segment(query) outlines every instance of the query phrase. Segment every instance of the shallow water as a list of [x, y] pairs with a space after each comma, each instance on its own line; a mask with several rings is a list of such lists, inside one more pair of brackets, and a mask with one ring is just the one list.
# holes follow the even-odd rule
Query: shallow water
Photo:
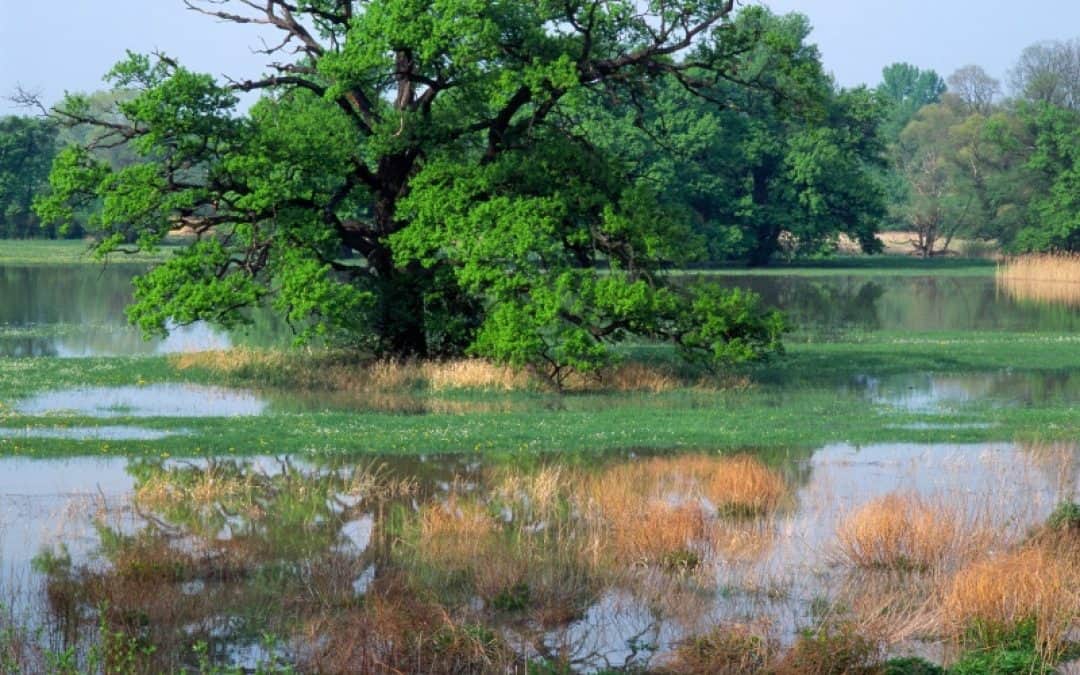
[[129, 441], [147, 441], [160, 440], [168, 437], [187, 434], [187, 430], [161, 430], [130, 426], [76, 426], [58, 427], [32, 427], [18, 428], [0, 427], [0, 438], [27, 439], [32, 438], [78, 440]]
[[[881, 444], [858, 447], [840, 443], [822, 447], [806, 459], [792, 459], [780, 467], [795, 487], [793, 506], [770, 517], [731, 525], [730, 540], [722, 540], [694, 581], [656, 580], [657, 588], [667, 588], [663, 600], [615, 586], [600, 594], [580, 618], [548, 632], [543, 638], [549, 648], [571, 655], [580, 668], [639, 663], [650, 656], [638, 647], [651, 644], [662, 651], [688, 635], [706, 631], [718, 622], [768, 621], [775, 633], [790, 641], [797, 628], [812, 621], [816, 603], [859, 591], [847, 569], [837, 566], [836, 529], [843, 518], [870, 500], [892, 492], [911, 493], [957, 507], [995, 528], [1004, 540], [1015, 540], [1044, 519], [1057, 502], [1080, 499], [1080, 448], [1074, 445], [1041, 446], [997, 443], [993, 444]], [[104, 516], [131, 533], [144, 526], [140, 516], [127, 506], [144, 465], [137, 460], [109, 459], [34, 460], [1, 458], [0, 471], [0, 590], [21, 589], [20, 607], [32, 607], [42, 579], [31, 568], [31, 558], [42, 550], [65, 546], [75, 563], [94, 559], [100, 540], [96, 526]], [[390, 475], [415, 478], [421, 486], [415, 500], [442, 499], [451, 490], [486, 494], [491, 476], [481, 461], [459, 457], [432, 456], [417, 458], [380, 457]], [[342, 554], [362, 556], [380, 522], [380, 514], [348, 511], [353, 501], [345, 497], [328, 514], [341, 513], [341, 522], [331, 527], [331, 545]], [[248, 460], [253, 475], [273, 475], [289, 467], [319, 472], [318, 466], [267, 457]], [[349, 588], [362, 596], [376, 577], [376, 565], [359, 564]], [[228, 591], [228, 582], [220, 589], [187, 585], [187, 595]], [[170, 461], [162, 466], [205, 466], [208, 459], [190, 462]], [[919, 649], [934, 655], [933, 646], [904, 645], [902, 650]], [[232, 650], [235, 657], [252, 648], [245, 643]], [[503, 627], [511, 633], [519, 629], [512, 620]], [[227, 528], [218, 537], [231, 537]]]
[[[1062, 332], [1080, 330], [1080, 311], [1075, 307], [1019, 301], [999, 291], [992, 276], [924, 277], [888, 276], [887, 272], [879, 276], [782, 276], [708, 275], [708, 279], [728, 286], [749, 288], [761, 294], [766, 302], [785, 311], [803, 332], [816, 335], [831, 335], [848, 331], [919, 331], [1010, 330]], [[202, 324], [175, 328], [167, 338], [146, 340], [127, 322], [124, 311], [131, 298], [131, 279], [142, 270], [136, 266], [73, 265], [26, 267], [0, 265], [0, 356], [49, 356], [68, 357], [168, 353], [226, 348], [233, 344], [274, 345], [287, 343], [289, 331], [265, 312], [255, 313], [253, 325], [229, 334]]]
[[213, 386], [173, 383], [115, 387], [86, 387], [44, 392], [17, 402], [13, 408], [22, 415], [72, 415], [104, 418], [117, 417], [155, 417], [190, 418], [252, 416], [261, 415], [267, 406], [267, 402], [252, 392]]
[[[547, 651], [570, 654], [580, 667], [646, 663], [651, 653], [719, 623], [766, 621], [786, 640], [812, 621], [817, 604], [875, 595], [837, 563], [836, 530], [842, 519], [867, 501], [892, 492], [911, 493], [962, 508], [1014, 541], [1044, 519], [1057, 502], [1080, 499], [1080, 448], [1074, 444], [982, 444], [832, 444], [788, 460], [780, 468], [793, 488], [792, 506], [770, 516], [732, 525], [691, 579], [673, 581], [658, 571], [652, 597], [621, 587], [604, 588], [579, 617], [541, 636]], [[43, 608], [42, 578], [31, 562], [40, 551], [66, 549], [75, 564], [102, 560], [101, 522], [106, 518], [124, 533], [136, 532], [152, 521], [132, 506], [133, 492], [146, 468], [142, 462], [120, 458], [37, 460], [0, 457], [0, 602], [31, 612]], [[967, 330], [1080, 331], [1080, 311], [1017, 301], [998, 292], [991, 277], [717, 277], [722, 283], [752, 288], [787, 312], [807, 333], [828, 336], [848, 331]], [[0, 268], [0, 356], [73, 356], [156, 353], [226, 347], [237, 338], [199, 325], [176, 331], [167, 340], [146, 342], [125, 323], [123, 308], [130, 298], [131, 268]], [[392, 395], [363, 401], [324, 396], [286, 400], [245, 390], [177, 384], [77, 388], [40, 393], [14, 403], [18, 414], [58, 418], [45, 427], [0, 428], [0, 437], [151, 441], [186, 430], [165, 431], [140, 427], [128, 420], [102, 426], [62, 426], [62, 416], [109, 418], [179, 418], [253, 416], [276, 410], [361, 408], [408, 413], [465, 413], [493, 406], [543, 405], [582, 411], [612, 402], [602, 397], [538, 398], [507, 402], [418, 400]], [[1080, 405], [1080, 375], [1001, 372], [964, 375], [913, 374], [881, 378], [866, 374], [840, 386], [885, 408], [931, 416], [959, 411], [968, 405], [1017, 406], [1054, 402]], [[311, 543], [300, 530], [272, 543], [276, 546], [322, 546], [352, 562], [345, 595], [364, 596], [378, 579], [379, 564], [362, 558], [390, 515], [354, 509], [349, 495], [338, 495], [310, 518], [323, 538]], [[415, 479], [420, 490], [402, 504], [409, 513], [454, 491], [484, 495], [491, 487], [492, 466], [473, 456], [378, 457], [393, 475]], [[223, 512], [218, 538], [257, 539], [267, 533], [248, 528], [242, 514]], [[247, 665], [267, 653], [245, 641], [223, 645], [224, 660]], [[182, 594], [227, 597], [231, 582], [183, 582]], [[277, 475], [288, 465], [275, 457], [249, 459], [251, 474]], [[281, 334], [271, 322], [256, 323], [251, 340], [270, 340]], [[932, 417], [907, 428], [962, 429], [980, 425], [935, 423]], [[323, 467], [295, 462], [304, 471], [347, 470], [348, 466]], [[525, 628], [509, 620], [500, 629], [512, 636]], [[936, 646], [902, 645], [936, 656]], [[190, 462], [200, 468], [213, 459]]]

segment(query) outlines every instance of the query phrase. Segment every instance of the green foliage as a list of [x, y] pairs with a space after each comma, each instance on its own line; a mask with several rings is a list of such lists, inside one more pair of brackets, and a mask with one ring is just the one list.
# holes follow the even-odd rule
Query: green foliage
[[42, 236], [54, 236], [58, 233], [54, 227], [42, 228], [39, 218], [32, 209], [34, 200], [47, 186], [50, 167], [58, 151], [57, 126], [49, 121], [30, 117], [8, 116], [0, 118], [0, 238], [26, 238]]
[[1000, 675], [1041, 674], [1054, 672], [1053, 664], [1047, 661], [1039, 649], [1036, 619], [1030, 618], [1019, 623], [1013, 627], [1004, 627], [979, 621], [969, 626], [963, 641], [967, 649], [958, 661], [948, 671], [955, 675], [970, 675], [981, 674]]
[[1015, 249], [1022, 251], [1080, 251], [1080, 112], [1045, 104], [1023, 108], [1022, 115], [1034, 140], [1034, 150], [1027, 163], [1027, 167], [1034, 175], [1036, 190], [1031, 203], [1031, 223], [1016, 234]]
[[922, 658], [918, 657], [905, 657], [903, 658], [894, 658], [887, 661], [882, 665], [881, 671], [882, 675], [945, 675], [945, 670], [941, 667]]
[[[221, 83], [162, 56], [129, 55], [107, 75], [116, 91], [104, 107], [89, 96], [69, 96], [54, 115], [70, 125], [97, 127], [95, 139], [62, 152], [51, 176], [52, 192], [36, 206], [43, 219], [67, 227], [88, 210], [100, 254], [131, 247], [152, 252], [178, 226], [195, 232], [197, 241], [137, 282], [131, 320], [148, 332], [165, 332], [171, 324], [207, 319], [230, 326], [247, 320], [253, 307], [270, 306], [296, 328], [298, 339], [329, 338], [372, 352], [400, 357], [480, 354], [508, 363], [540, 367], [557, 381], [569, 371], [591, 372], [615, 359], [611, 348], [629, 337], [676, 342], [683, 350], [721, 365], [776, 352], [781, 323], [749, 297], [724, 298], [718, 289], [690, 294], [668, 283], [662, 270], [700, 255], [701, 248], [680, 202], [670, 202], [663, 189], [636, 174], [636, 161], [602, 144], [595, 123], [616, 99], [646, 110], [664, 88], [692, 89], [721, 110], [741, 97], [756, 100], [783, 124], [802, 99], [831, 99], [812, 127], [796, 124], [778, 158], [776, 183], [797, 182], [786, 203], [801, 206], [797, 234], [814, 246], [843, 228], [867, 243], [873, 187], [859, 180], [867, 100], [859, 95], [831, 97], [815, 50], [802, 44], [808, 29], [805, 18], [778, 19], [753, 7], [734, 17], [728, 3], [715, 0], [656, 6], [642, 13], [631, 0], [598, 4], [380, 0], [346, 16], [342, 5], [303, 3], [293, 10], [300, 22], [273, 22], [304, 48], [263, 81]], [[132, 163], [95, 155], [91, 145], [121, 144], [139, 157]], [[263, 97], [244, 115], [237, 109], [239, 91], [260, 91]], [[738, 85], [717, 85], [747, 65], [757, 74]], [[314, 34], [302, 27], [303, 19], [320, 28]], [[657, 34], [657, 21], [673, 27]]]
[[871, 253], [881, 246], [874, 236], [883, 208], [875, 167], [881, 163], [882, 150], [876, 130], [884, 109], [866, 89], [838, 90], [824, 72], [817, 48], [808, 44], [809, 22], [802, 15], [775, 16], [763, 7], [747, 7], [730, 27], [729, 40], [745, 46], [724, 78], [711, 78], [703, 96], [688, 90], [683, 80], [672, 76], [655, 84], [650, 101], [642, 106], [634, 101], [595, 113], [588, 127], [602, 146], [636, 166], [641, 181], [659, 188], [672, 217], [693, 224], [696, 238], [682, 238], [689, 260], [742, 260], [757, 265], [767, 264], [779, 254], [809, 256], [833, 252], [840, 234], [846, 234]]
[[900, 133], [917, 112], [925, 106], [939, 102], [947, 87], [941, 76], [931, 69], [924, 70], [908, 63], [893, 63], [882, 70], [882, 81], [876, 89], [877, 94], [885, 101], [889, 109], [887, 121], [882, 128], [882, 133], [887, 142], [893, 142], [898, 138]]
[[1046, 525], [1049, 529], [1057, 531], [1068, 531], [1080, 533], [1080, 503], [1074, 502], [1063, 502], [1055, 508], [1046, 521]]

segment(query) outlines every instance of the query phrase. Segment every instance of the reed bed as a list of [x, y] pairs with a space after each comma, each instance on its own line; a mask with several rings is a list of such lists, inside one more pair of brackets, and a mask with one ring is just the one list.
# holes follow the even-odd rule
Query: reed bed
[[996, 274], [998, 288], [1006, 294], [1016, 299], [1051, 304], [1060, 304], [1072, 307], [1080, 306], [1080, 254], [1031, 254], [1004, 259], [998, 266]]

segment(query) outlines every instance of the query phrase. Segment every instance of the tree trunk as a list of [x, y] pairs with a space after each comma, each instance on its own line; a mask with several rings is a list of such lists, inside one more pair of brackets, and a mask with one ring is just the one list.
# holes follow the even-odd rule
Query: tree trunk
[[[766, 223], [759, 223], [755, 229], [755, 240], [748, 257], [749, 265], [753, 267], [767, 266], [777, 250], [781, 229], [778, 223], [770, 220]], [[766, 211], [769, 201], [769, 179], [772, 171], [767, 167], [758, 167], [753, 170], [752, 175], [753, 179], [752, 196], [753, 202], [759, 211]]]

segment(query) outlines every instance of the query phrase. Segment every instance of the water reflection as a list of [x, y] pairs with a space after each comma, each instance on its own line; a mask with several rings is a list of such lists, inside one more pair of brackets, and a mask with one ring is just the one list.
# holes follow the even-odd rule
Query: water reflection
[[142, 271], [138, 266], [58, 265], [34, 267], [0, 266], [0, 356], [31, 357], [73, 357], [169, 353], [227, 348], [238, 341], [247, 344], [279, 344], [286, 333], [268, 314], [259, 313], [253, 326], [233, 335], [199, 324], [174, 328], [166, 339], [147, 340], [126, 321], [125, 308], [131, 301], [132, 292], [131, 279]]
[[875, 403], [911, 412], [936, 413], [955, 411], [965, 405], [977, 402], [993, 406], [1022, 406], [1052, 403], [1080, 403], [1080, 374], [1065, 371], [1045, 373], [998, 371], [998, 372], [944, 375], [940, 374], [920, 373], [880, 378], [869, 376], [857, 377], [851, 387]]
[[992, 276], [922, 277], [875, 275], [876, 277], [831, 275], [821, 277], [789, 275], [711, 275], [706, 278], [728, 285], [751, 289], [763, 296], [765, 301], [784, 310], [801, 331], [818, 335], [833, 335], [851, 331], [975, 331], [1080, 332], [1080, 311], [1075, 307], [1022, 301], [1000, 291]]
[[[35, 461], [0, 458], [0, 583], [9, 594], [13, 579], [22, 579], [23, 611], [48, 614], [71, 644], [94, 640], [97, 621], [147, 647], [134, 655], [149, 670], [197, 667], [197, 653], [219, 665], [291, 664], [318, 671], [470, 672], [542, 658], [583, 671], [612, 666], [651, 667], [663, 662], [683, 639], [722, 625], [766, 625], [777, 644], [788, 644], [826, 608], [843, 606], [868, 620], [901, 615], [919, 621], [936, 591], [934, 579], [947, 578], [968, 552], [925, 575], [912, 571], [898, 587], [894, 576], [853, 572], [837, 562], [837, 530], [843, 520], [870, 501], [893, 494], [912, 494], [964, 519], [982, 537], [977, 555], [1015, 545], [1061, 501], [1080, 499], [1076, 445], [1004, 445], [832, 445], [775, 466], [705, 455], [602, 460], [594, 467], [547, 462], [528, 470], [457, 455], [311, 464], [282, 458], [191, 461], [100, 460]], [[29, 572], [28, 550], [52, 552], [38, 562], [42, 577]], [[46, 607], [24, 599], [42, 592]], [[891, 644], [910, 646], [910, 635]]]
[[262, 414], [267, 404], [263, 399], [251, 392], [220, 387], [189, 384], [166, 383], [115, 387], [81, 387], [40, 393], [16, 403], [15, 410], [22, 415], [74, 415], [104, 418], [115, 417], [219, 417], [254, 416]]

